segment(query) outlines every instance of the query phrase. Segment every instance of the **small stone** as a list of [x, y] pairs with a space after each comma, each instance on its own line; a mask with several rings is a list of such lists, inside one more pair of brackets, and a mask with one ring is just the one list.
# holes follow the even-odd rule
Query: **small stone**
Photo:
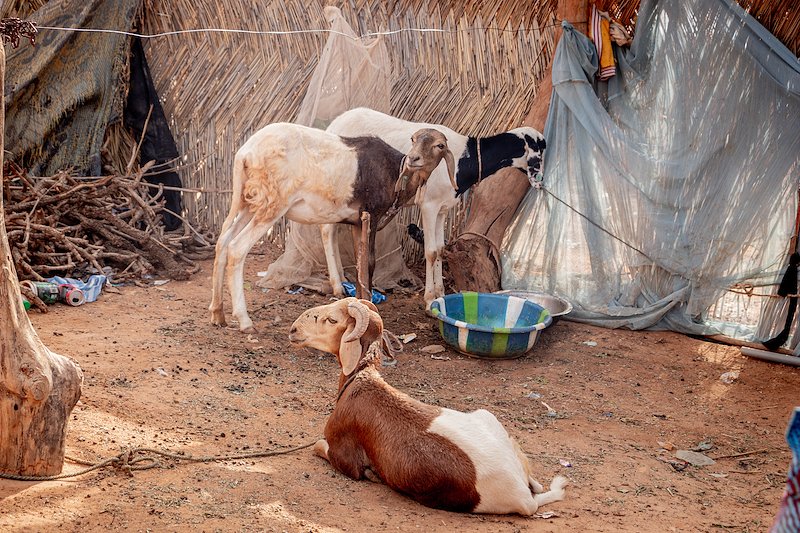
[[446, 351], [445, 347], [441, 345], [436, 344], [434, 345], [428, 345], [420, 349], [420, 351], [430, 354], [435, 354], [440, 353]]
[[709, 457], [701, 453], [688, 450], [679, 450], [675, 452], [675, 457], [684, 461], [694, 466], [708, 466], [716, 463], [715, 461]]

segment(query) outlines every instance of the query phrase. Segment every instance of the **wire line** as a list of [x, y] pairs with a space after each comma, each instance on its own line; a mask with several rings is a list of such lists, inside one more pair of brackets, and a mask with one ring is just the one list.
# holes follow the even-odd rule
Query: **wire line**
[[538, 28], [523, 28], [512, 30], [493, 27], [472, 27], [452, 30], [441, 28], [402, 28], [395, 30], [368, 32], [355, 37], [351, 35], [336, 30], [328, 29], [273, 30], [256, 30], [213, 28], [202, 28], [170, 31], [151, 34], [145, 34], [120, 30], [96, 28], [73, 28], [53, 26], [37, 26], [37, 30], [48, 30], [93, 33], [106, 33], [124, 35], [148, 39], [177, 35], [204, 33], [226, 33], [256, 35], [285, 35], [317, 33], [323, 33], [339, 35], [354, 40], [374, 37], [395, 35], [403, 33], [458, 33], [476, 31], [494, 31], [508, 33], [515, 33], [541, 31], [561, 23], [552, 23]]

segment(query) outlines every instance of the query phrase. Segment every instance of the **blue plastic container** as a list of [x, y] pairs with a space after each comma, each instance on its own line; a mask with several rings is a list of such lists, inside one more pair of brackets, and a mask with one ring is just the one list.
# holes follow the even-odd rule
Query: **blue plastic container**
[[439, 330], [444, 340], [460, 352], [470, 356], [493, 359], [505, 359], [518, 357], [529, 351], [535, 344], [541, 331], [553, 322], [549, 312], [541, 306], [526, 299], [504, 294], [464, 292], [444, 296], [433, 301], [430, 306], [430, 311], [439, 321]]

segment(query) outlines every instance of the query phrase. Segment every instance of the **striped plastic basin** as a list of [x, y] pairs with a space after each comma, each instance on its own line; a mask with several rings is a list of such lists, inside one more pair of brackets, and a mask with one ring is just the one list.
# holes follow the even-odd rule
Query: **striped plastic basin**
[[534, 345], [540, 332], [552, 323], [552, 318], [546, 309], [526, 299], [504, 294], [465, 292], [446, 295], [433, 301], [430, 306], [430, 311], [439, 321], [439, 329], [443, 339], [457, 350], [467, 355], [485, 358], [499, 359], [519, 357], [531, 349]]

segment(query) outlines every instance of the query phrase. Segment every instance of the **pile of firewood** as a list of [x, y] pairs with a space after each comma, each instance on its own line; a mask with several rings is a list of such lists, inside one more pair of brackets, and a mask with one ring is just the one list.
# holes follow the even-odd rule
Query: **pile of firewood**
[[77, 278], [96, 273], [109, 275], [116, 282], [134, 280], [153, 275], [179, 280], [186, 279], [199, 268], [194, 261], [214, 256], [208, 237], [198, 232], [184, 219], [183, 232], [166, 232], [160, 220], [163, 209], [162, 191], [141, 179], [148, 166], [131, 176], [78, 177], [62, 172], [50, 177], [31, 177], [8, 163], [4, 168], [3, 194], [6, 228], [14, 263], [19, 279], [42, 280], [56, 275]]

